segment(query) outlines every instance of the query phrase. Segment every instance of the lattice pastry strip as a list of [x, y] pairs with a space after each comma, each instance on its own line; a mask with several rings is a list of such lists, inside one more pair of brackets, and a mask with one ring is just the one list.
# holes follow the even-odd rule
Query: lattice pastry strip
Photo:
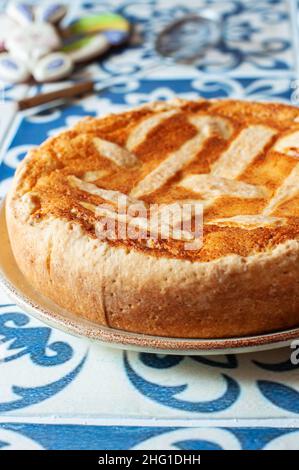
[[[253, 125], [242, 129], [236, 137], [231, 141], [227, 150], [221, 153], [216, 161], [212, 166], [210, 174], [193, 174], [186, 176], [177, 185], [198, 195], [198, 200], [202, 202], [204, 207], [209, 207], [216, 201], [218, 197], [225, 196], [243, 199], [268, 199], [269, 191], [266, 187], [247, 183], [238, 179], [272, 140], [277, 135], [277, 131], [269, 126], [261, 125]], [[90, 183], [99, 179], [105, 175], [105, 170], [91, 171], [84, 174], [81, 180], [74, 177], [69, 178], [70, 184], [90, 194], [98, 196], [114, 204], [120, 196], [126, 204], [139, 204], [146, 208], [142, 201], [142, 197], [161, 188], [180, 171], [188, 166], [204, 148], [206, 143], [215, 134], [226, 140], [230, 139], [233, 132], [233, 127], [227, 118], [200, 114], [190, 116], [189, 121], [197, 130], [197, 134], [186, 142], [177, 150], [170, 154], [152, 171], [135, 185], [128, 196], [118, 191], [106, 190]], [[137, 157], [132, 152], [139, 146], [144, 143], [152, 131], [163, 124], [167, 120], [181, 112], [180, 106], [173, 109], [164, 110], [144, 119], [135, 126], [127, 138], [126, 148], [100, 138], [94, 138], [93, 142], [101, 155], [128, 170], [141, 164]], [[255, 226], [263, 226], [284, 223], [284, 218], [271, 217], [272, 213], [280, 203], [295, 196], [298, 192], [298, 167], [295, 167], [291, 173], [267, 204], [262, 214], [224, 217], [208, 221], [209, 224]], [[298, 145], [299, 130], [279, 138], [272, 149], [293, 157], [298, 155], [294, 153]], [[159, 213], [164, 214], [171, 209], [173, 204], [165, 205]], [[179, 209], [190, 200], [181, 200], [178, 205]], [[173, 217], [173, 224], [183, 214], [178, 210], [177, 217]], [[144, 221], [136, 221], [137, 225], [144, 226]], [[191, 200], [194, 205], [197, 200]], [[114, 213], [116, 219], [120, 216]]]

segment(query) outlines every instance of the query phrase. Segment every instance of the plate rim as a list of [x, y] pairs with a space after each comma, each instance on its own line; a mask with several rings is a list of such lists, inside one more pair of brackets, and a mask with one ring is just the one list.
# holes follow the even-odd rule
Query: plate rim
[[[250, 352], [280, 348], [288, 345], [292, 340], [299, 339], [299, 327], [258, 335], [227, 338], [182, 338], [155, 336], [106, 327], [84, 319], [62, 308], [46, 297], [31, 288], [41, 300], [45, 299], [52, 304], [60, 313], [52, 312], [44, 305], [29, 297], [6, 276], [4, 265], [0, 256], [0, 285], [9, 297], [20, 307], [40, 321], [74, 336], [86, 338], [111, 347], [156, 353], [179, 354], [230, 354]], [[4, 242], [4, 250], [8, 247], [10, 262], [27, 284], [30, 285], [19, 269], [11, 249], [7, 230], [5, 214], [5, 199], [1, 201], [0, 212], [0, 245], [3, 241], [2, 236], [7, 238]], [[69, 319], [62, 313], [70, 315]]]

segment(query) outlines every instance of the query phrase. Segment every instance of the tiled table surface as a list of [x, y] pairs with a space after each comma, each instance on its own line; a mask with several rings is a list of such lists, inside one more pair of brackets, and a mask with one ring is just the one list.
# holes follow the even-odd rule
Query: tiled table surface
[[[138, 449], [220, 449], [299, 448], [299, 369], [290, 363], [290, 349], [252, 354], [208, 357], [187, 357], [141, 354], [110, 349], [51, 329], [25, 314], [0, 291], [0, 449]], [[100, 80], [106, 77], [127, 74], [126, 84], [112, 88], [98, 96], [84, 99], [64, 108], [56, 109], [33, 116], [16, 116], [10, 124], [10, 130], [2, 147], [2, 163], [0, 167], [0, 197], [5, 195], [16, 166], [28, 150], [59, 130], [71, 125], [83, 116], [102, 114], [155, 99], [166, 99], [177, 95], [190, 98], [200, 95], [207, 97], [232, 97], [261, 100], [276, 100], [296, 103], [296, 80], [298, 76], [298, 40], [296, 2], [284, 0], [237, 1], [197, 0], [151, 0], [131, 1], [112, 0], [80, 3], [74, 0], [71, 4], [71, 14], [76, 17], [83, 10], [95, 11], [116, 9], [143, 26], [146, 36], [145, 44], [108, 57], [103, 63], [89, 66], [83, 76]], [[153, 31], [174, 17], [193, 9], [197, 10], [208, 7], [216, 9], [223, 16], [224, 38], [219, 48], [206, 55], [198, 68], [165, 67], [147, 74], [147, 79], [137, 80], [133, 74], [157, 61], [151, 46]], [[5, 89], [5, 100], [39, 91], [20, 86]], [[2, 124], [8, 114], [2, 112]]]

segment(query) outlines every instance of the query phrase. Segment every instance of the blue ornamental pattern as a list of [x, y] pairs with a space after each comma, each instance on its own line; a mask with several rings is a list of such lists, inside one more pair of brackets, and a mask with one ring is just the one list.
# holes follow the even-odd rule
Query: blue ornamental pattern
[[283, 428], [255, 427], [248, 428], [240, 427], [225, 428], [215, 427], [167, 427], [155, 426], [151, 427], [133, 426], [93, 426], [40, 424], [2, 423], [0, 427], [0, 449], [4, 450], [15, 449], [16, 447], [35, 450], [47, 449], [68, 450], [95, 450], [99, 449], [106, 450], [153, 450], [160, 448], [167, 450], [238, 450], [291, 449], [298, 450], [299, 434], [299, 428], [287, 429]]
[[[181, 356], [126, 352], [106, 348], [83, 339], [74, 338], [40, 323], [15, 306], [0, 291], [0, 449], [154, 449], [161, 448], [177, 450], [227, 449], [299, 449], [299, 366], [290, 362], [291, 349], [263, 353], [206, 357], [202, 356]], [[190, 99], [200, 96], [208, 98], [234, 98], [298, 103], [298, 62], [296, 12], [297, 2], [292, 0], [263, 0], [256, 2], [249, 0], [175, 0], [116, 0], [88, 1], [76, 0], [71, 3], [71, 17], [76, 18], [83, 12], [98, 12], [114, 9], [142, 26], [145, 43], [114, 54], [78, 73], [75, 79], [90, 77], [99, 82], [120, 76], [123, 81], [96, 95], [36, 114], [18, 115], [11, 123], [0, 156], [0, 198], [5, 195], [18, 164], [29, 150], [50, 136], [72, 125], [84, 116], [115, 112], [153, 100], [180, 97]], [[223, 27], [222, 37], [216, 49], [210, 51], [196, 67], [164, 66], [153, 49], [153, 35], [172, 19], [187, 13], [199, 12], [206, 9], [214, 9], [221, 19]], [[28, 86], [4, 87], [4, 97], [7, 102], [28, 93]], [[52, 87], [35, 86], [29, 92], [35, 93]], [[143, 424], [136, 426], [136, 418]], [[144, 72], [143, 78], [135, 73]]]
[[[140, 376], [132, 367], [128, 359], [128, 355], [124, 352], [124, 365], [129, 380], [137, 390], [145, 396], [165, 406], [185, 411], [205, 413], [216, 413], [232, 406], [236, 401], [240, 394], [240, 385], [232, 378], [226, 374], [220, 374], [225, 383], [225, 390], [223, 394], [215, 399], [207, 401], [188, 401], [180, 399], [178, 396], [187, 389], [188, 384], [184, 384], [177, 386], [166, 386], [154, 383]], [[140, 362], [149, 367], [161, 370], [172, 368], [184, 361], [184, 357], [180, 356], [167, 356], [160, 358], [153, 354], [139, 354]], [[213, 367], [219, 367], [219, 362], [199, 357], [194, 357], [190, 356], [188, 359], [194, 360], [199, 363], [202, 362]], [[234, 356], [228, 356], [228, 361], [220, 367], [235, 367], [235, 360]]]
[[9, 304], [0, 305], [0, 372], [7, 364], [12, 363], [12, 367], [26, 358], [29, 364], [28, 369], [28, 374], [32, 371], [38, 372], [41, 368], [54, 368], [63, 365], [65, 370], [54, 380], [50, 379], [40, 385], [31, 386], [19, 384], [17, 375], [11, 377], [12, 383], [9, 383], [9, 378], [3, 375], [6, 391], [5, 399], [2, 402], [2, 394], [0, 394], [0, 414], [6, 412], [25, 408], [44, 401], [56, 395], [71, 383], [77, 376], [83, 367], [87, 357], [87, 350], [82, 358], [80, 358], [79, 363], [71, 364], [74, 353], [72, 346], [66, 341], [52, 341], [53, 332], [50, 328], [39, 324], [31, 325], [32, 321], [25, 313], [16, 311], [16, 306]]
[[[8, 355], [0, 360], [0, 362], [7, 362], [16, 360], [28, 354], [32, 362], [37, 365], [46, 367], [50, 367], [65, 363], [70, 360], [73, 354], [71, 346], [64, 342], [57, 342], [49, 343], [51, 332], [50, 328], [42, 327], [29, 327], [30, 321], [28, 316], [22, 313], [13, 312], [11, 313], [3, 313], [0, 317], [0, 321], [1, 343], [10, 343], [7, 349]], [[48, 355], [47, 350], [55, 353]], [[13, 327], [8, 325], [13, 323]], [[4, 305], [6, 308], [8, 305]]]
[[[114, 75], [119, 74], [131, 67], [131, 75], [147, 65], [159, 59], [153, 48], [155, 34], [171, 21], [184, 15], [210, 10], [217, 14], [222, 26], [222, 35], [218, 45], [205, 56], [197, 67], [198, 71], [209, 73], [223, 73], [237, 75], [240, 71], [264, 76], [274, 71], [284, 73], [294, 70], [293, 57], [293, 43], [290, 28], [293, 12], [291, 6], [280, 0], [262, 0], [258, 2], [230, 0], [223, 1], [215, 0], [202, 0], [166, 2], [162, 0], [150, 0], [146, 2], [128, 0], [124, 2], [114, 2], [117, 11], [130, 19], [132, 23], [141, 24], [145, 41], [142, 48], [137, 48], [122, 55], [121, 68], [115, 60], [107, 58], [101, 66], [102, 70]], [[98, 2], [85, 2], [73, 15], [79, 15], [82, 10], [87, 8], [91, 12], [107, 11], [111, 5], [110, 1]]]

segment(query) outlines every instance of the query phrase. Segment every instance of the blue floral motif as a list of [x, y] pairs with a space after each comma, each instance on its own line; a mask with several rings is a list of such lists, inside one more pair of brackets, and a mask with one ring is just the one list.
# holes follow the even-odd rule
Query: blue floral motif
[[[153, 447], [146, 447], [147, 443], [153, 439], [158, 440], [159, 445], [163, 444], [165, 450], [212, 450], [231, 449], [237, 446], [241, 449], [248, 450], [257, 450], [265, 448], [279, 440], [285, 443], [286, 449], [293, 436], [299, 433], [298, 428], [263, 427], [232, 427], [228, 428], [204, 427], [176, 427], [148, 426], [117, 426], [54, 424], [36, 424], [24, 423], [0, 423], [0, 438], [3, 430], [3, 439], [0, 444], [3, 442], [3, 448], [8, 447], [13, 450], [18, 443], [17, 438], [19, 434], [21, 441], [26, 440], [26, 444], [35, 448], [43, 448], [51, 450], [99, 450], [118, 450], [139, 449], [155, 448]], [[207, 438], [194, 437], [205, 434]], [[182, 439], [177, 438], [181, 435]]]
[[[165, 406], [186, 411], [203, 413], [220, 412], [232, 406], [237, 400], [240, 394], [240, 387], [237, 381], [225, 374], [220, 374], [226, 383], [226, 389], [222, 396], [216, 399], [208, 401], [194, 402], [183, 400], [176, 396], [188, 389], [188, 384], [176, 386], [166, 386], [153, 383], [137, 374], [129, 362], [127, 353], [124, 353], [124, 362], [125, 368], [128, 378], [133, 385], [140, 393], [158, 403]], [[173, 367], [181, 362], [185, 359], [178, 356], [171, 357], [167, 356], [160, 358], [154, 355], [140, 354], [139, 358], [144, 365], [159, 369]]]
[[[184, 360], [184, 356], [174, 355], [169, 355], [161, 356], [154, 354], [140, 353], [140, 357], [141, 361], [144, 365], [158, 369], [164, 369], [176, 366]], [[236, 368], [238, 365], [237, 359], [235, 355], [224, 355], [225, 361], [217, 360], [208, 358], [204, 356], [187, 356], [193, 361], [213, 367], [218, 367], [230, 369]]]
[[217, 444], [209, 441], [197, 440], [193, 440], [188, 440], [176, 442], [175, 441], [174, 446], [181, 450], [188, 450], [192, 451], [199, 450], [223, 450], [223, 448]]
[[152, 367], [158, 369], [165, 369], [173, 367], [179, 364], [184, 359], [182, 356], [172, 355], [160, 356], [155, 354], [141, 353], [140, 354], [140, 358], [142, 363], [150, 367]]
[[222, 368], [230, 369], [234, 369], [238, 367], [238, 361], [236, 355], [230, 354], [232, 355], [227, 355], [223, 356], [225, 359], [225, 361], [222, 361], [208, 358], [204, 356], [189, 356], [191, 359], [199, 363], [201, 363], [207, 365], [211, 367]]
[[252, 362], [259, 367], [264, 370], [274, 372], [286, 372], [298, 369], [299, 368], [299, 364], [292, 364], [289, 358], [288, 360], [277, 363], [271, 364], [269, 363], [265, 363], [261, 361], [253, 360]]
[[8, 442], [0, 441], [0, 450], [2, 450], [10, 444]]
[[9, 402], [0, 403], [0, 413], [6, 412], [23, 408], [39, 403], [46, 400], [55, 395], [61, 391], [72, 382], [82, 369], [86, 360], [87, 356], [86, 354], [78, 365], [69, 373], [63, 377], [56, 381], [39, 387], [21, 387], [14, 385], [12, 387], [12, 392], [16, 395], [21, 397], [13, 401]]
[[9, 352], [17, 350], [18, 351], [0, 360], [0, 363], [12, 361], [29, 354], [31, 360], [34, 364], [46, 367], [60, 365], [70, 360], [73, 355], [73, 351], [70, 345], [64, 342], [57, 342], [49, 343], [51, 333], [51, 329], [47, 327], [27, 327], [30, 322], [28, 316], [22, 313], [14, 312], [2, 314], [0, 317], [0, 343], [10, 342], [7, 351]]
[[295, 413], [299, 414], [299, 392], [290, 387], [280, 383], [276, 382], [263, 380], [259, 380], [257, 383], [259, 389], [265, 398], [269, 400], [273, 404], [282, 409]]
[[[66, 364], [73, 358], [74, 352], [70, 344], [64, 341], [57, 341], [51, 342], [51, 337], [52, 331], [49, 327], [43, 326], [30, 326], [30, 319], [26, 314], [14, 311], [8, 313], [7, 310], [14, 308], [14, 305], [7, 304], [0, 307], [5, 312], [0, 315], [0, 344], [6, 346], [6, 355], [1, 357], [0, 364], [16, 361], [26, 356], [28, 357], [32, 365], [40, 367], [50, 367], [52, 368]], [[14, 398], [8, 401], [0, 402], [0, 413], [24, 408], [44, 401], [55, 395], [65, 388], [75, 379], [82, 369], [87, 357], [87, 352], [79, 363], [66, 373], [64, 372], [60, 378], [54, 381], [39, 386], [31, 387], [20, 386], [15, 384], [11, 385], [10, 389]]]

